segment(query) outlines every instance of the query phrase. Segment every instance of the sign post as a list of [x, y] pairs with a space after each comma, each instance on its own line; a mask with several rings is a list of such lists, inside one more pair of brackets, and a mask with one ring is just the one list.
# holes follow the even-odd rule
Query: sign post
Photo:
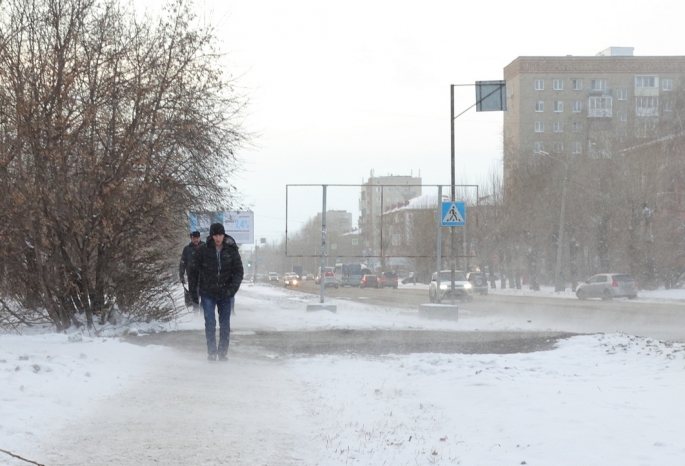
[[[468, 86], [466, 85], [450, 85], [451, 100], [450, 104], [451, 108], [451, 116], [450, 120], [451, 130], [451, 200], [454, 204], [456, 200], [455, 189], [455, 137], [454, 120], [476, 105], [478, 111], [501, 111], [506, 110], [506, 81], [478, 81], [475, 83], [476, 89], [476, 103], [471, 106], [456, 116], [454, 114], [454, 88], [457, 86]], [[456, 260], [454, 251], [455, 247], [454, 226], [463, 226], [464, 224], [459, 225], [451, 225], [451, 247], [452, 251], [451, 276], [451, 304], [454, 305], [454, 272]], [[465, 229], [462, 237], [463, 257], [468, 257], [466, 251], [466, 233]], [[468, 262], [465, 267], [464, 273], [468, 273]]]

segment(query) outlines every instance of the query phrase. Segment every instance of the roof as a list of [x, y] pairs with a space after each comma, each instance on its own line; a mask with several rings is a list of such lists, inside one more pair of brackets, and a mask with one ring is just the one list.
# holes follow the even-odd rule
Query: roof
[[[402, 211], [407, 210], [428, 210], [437, 208], [437, 195], [431, 194], [426, 194], [410, 199], [406, 205], [384, 212], [384, 215], [390, 213]], [[443, 195], [443, 200], [448, 202], [449, 196]]]

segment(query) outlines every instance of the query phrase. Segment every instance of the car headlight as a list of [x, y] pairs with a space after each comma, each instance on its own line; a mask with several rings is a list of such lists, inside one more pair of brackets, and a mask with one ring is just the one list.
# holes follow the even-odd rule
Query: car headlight
[[471, 283], [468, 283], [468, 282], [464, 284], [464, 288], [467, 289], [471, 289], [472, 287]]

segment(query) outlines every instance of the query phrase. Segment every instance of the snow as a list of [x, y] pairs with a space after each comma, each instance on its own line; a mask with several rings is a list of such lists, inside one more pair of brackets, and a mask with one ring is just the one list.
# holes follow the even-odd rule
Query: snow
[[[198, 340], [203, 343], [203, 319], [190, 313], [172, 323], [109, 329], [100, 336], [33, 332], [22, 335], [0, 335], [0, 450], [0, 465], [29, 465], [5, 451], [44, 465], [150, 464], [271, 465], [423, 465], [427, 464], [510, 465], [676, 465], [685, 464], [685, 403], [680, 402], [685, 374], [685, 345], [621, 333], [582, 335], [559, 341], [554, 350], [512, 354], [452, 354], [283, 356], [258, 356], [232, 344], [227, 363], [208, 363], [200, 353], [157, 346], [135, 346], [117, 337], [124, 332], [196, 330]], [[478, 329], [519, 331], [521, 324], [498, 316], [478, 317], [465, 312], [459, 321], [424, 320], [404, 309], [327, 299], [337, 305], [337, 312], [305, 312], [306, 304], [318, 303], [318, 297], [270, 286], [244, 285], [237, 298], [237, 314], [231, 318], [234, 335], [262, 330], [399, 329], [471, 331]], [[684, 302], [685, 290], [641, 291], [639, 302]], [[574, 299], [572, 292], [493, 290], [497, 294], [545, 296]]]

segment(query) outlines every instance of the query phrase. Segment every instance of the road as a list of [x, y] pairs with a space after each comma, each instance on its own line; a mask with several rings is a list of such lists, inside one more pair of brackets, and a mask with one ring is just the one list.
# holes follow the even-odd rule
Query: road
[[[232, 334], [231, 343], [253, 354], [275, 353], [281, 356], [354, 353], [362, 355], [401, 354], [428, 352], [473, 354], [478, 353], [512, 353], [538, 351], [552, 348], [558, 339], [577, 334], [622, 332], [667, 341], [685, 342], [685, 306], [677, 303], [660, 303], [621, 299], [608, 301], [596, 300], [581, 301], [573, 299], [490, 294], [486, 296], [475, 295], [473, 302], [459, 304], [460, 312], [471, 317], [489, 317], [513, 322], [522, 331], [510, 332], [465, 332], [406, 330], [399, 331], [377, 330], [335, 330], [274, 332], [262, 330], [246, 334], [242, 333]], [[326, 288], [326, 297], [403, 309], [412, 313], [417, 312], [419, 305], [427, 302], [427, 290], [409, 287], [378, 289], [345, 288]], [[187, 331], [155, 334], [131, 339], [136, 344], [161, 344], [195, 352], [205, 352], [203, 339], [198, 337], [197, 332]], [[321, 289], [312, 282], [304, 282], [295, 291], [317, 295]]]
[[[503, 315], [509, 318], [519, 318], [524, 321], [534, 321], [539, 324], [548, 323], [549, 327], [572, 333], [606, 333], [621, 332], [649, 337], [661, 340], [685, 342], [685, 304], [669, 302], [648, 302], [639, 300], [617, 299], [608, 301], [596, 300], [581, 301], [574, 299], [552, 298], [537, 296], [519, 296], [491, 294], [485, 296], [475, 295], [472, 303], [458, 304], [459, 308], [467, 309], [471, 315], [484, 316]], [[349, 287], [325, 289], [325, 296], [407, 309], [416, 310], [420, 304], [428, 303], [428, 293], [425, 288], [413, 289], [409, 286], [396, 289], [362, 289]], [[306, 293], [319, 294], [319, 286], [311, 282], [303, 282], [298, 290]]]

